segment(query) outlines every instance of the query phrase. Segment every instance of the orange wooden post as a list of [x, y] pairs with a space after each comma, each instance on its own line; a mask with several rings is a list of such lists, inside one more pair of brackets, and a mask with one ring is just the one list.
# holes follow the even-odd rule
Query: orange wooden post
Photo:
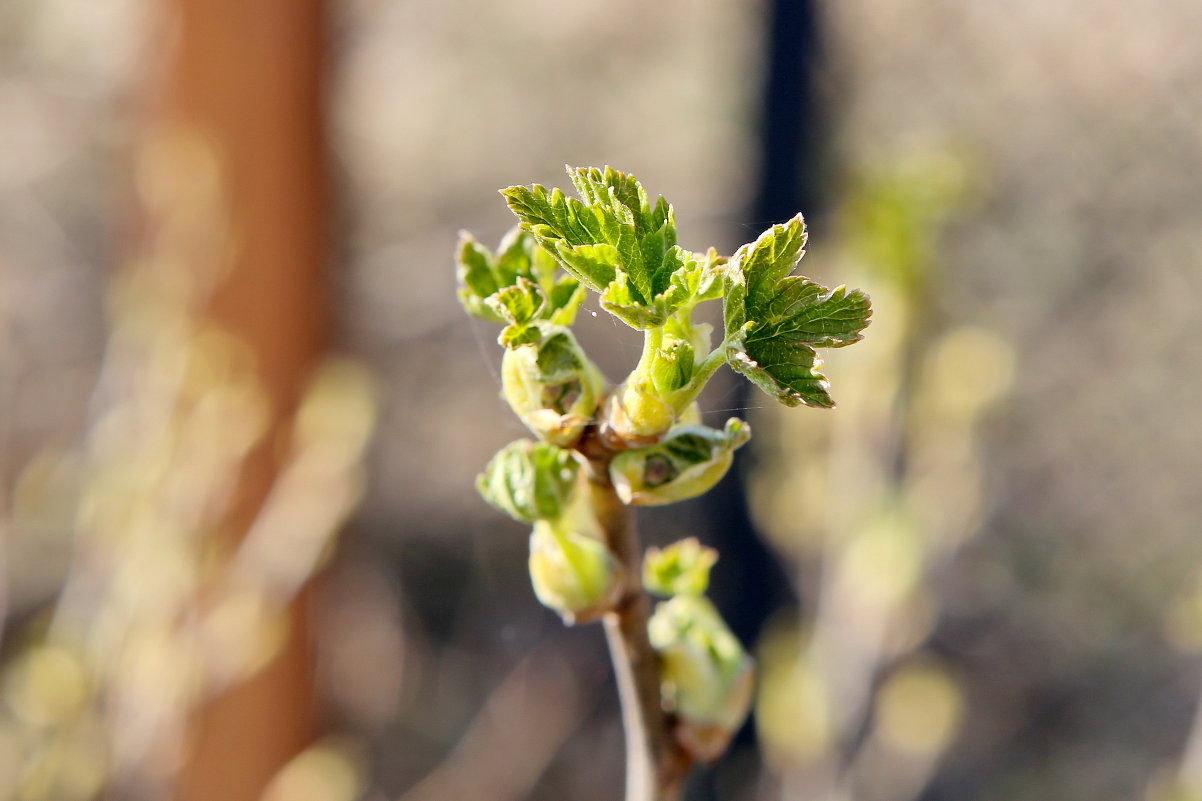
[[[286, 432], [300, 395], [327, 341], [330, 313], [326, 264], [330, 249], [329, 198], [323, 114], [323, 78], [325, 54], [325, 10], [323, 0], [166, 0], [164, 23], [166, 65], [152, 107], [151, 128], [194, 130], [214, 147], [228, 190], [228, 216], [234, 243], [231, 270], [213, 297], [210, 313], [220, 325], [243, 340], [255, 356], [273, 411], [268, 435], [245, 463], [228, 528], [239, 537], [258, 511], [277, 474], [280, 437]], [[280, 767], [313, 740], [318, 730], [303, 595], [292, 607], [289, 642], [262, 672], [197, 709], [191, 728], [191, 744], [175, 796], [181, 801], [255, 801]]]

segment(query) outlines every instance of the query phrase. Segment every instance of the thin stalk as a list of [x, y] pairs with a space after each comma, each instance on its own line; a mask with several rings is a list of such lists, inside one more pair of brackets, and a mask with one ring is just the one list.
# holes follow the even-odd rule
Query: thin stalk
[[589, 458], [591, 494], [594, 510], [605, 532], [608, 544], [623, 566], [625, 587], [613, 610], [604, 616], [603, 620], [619, 693], [626, 743], [626, 782], [625, 801], [679, 801], [690, 760], [673, 737], [671, 718], [662, 711], [659, 681], [658, 658], [649, 641], [647, 627], [650, 614], [650, 600], [641, 587], [641, 547], [630, 508], [622, 504], [608, 478], [608, 464], [613, 455], [596, 437], [587, 437], [578, 448]]
[[657, 352], [663, 345], [664, 332], [662, 328], [651, 328], [645, 330], [643, 348], [634, 372], [640, 374], [649, 374], [651, 364]]

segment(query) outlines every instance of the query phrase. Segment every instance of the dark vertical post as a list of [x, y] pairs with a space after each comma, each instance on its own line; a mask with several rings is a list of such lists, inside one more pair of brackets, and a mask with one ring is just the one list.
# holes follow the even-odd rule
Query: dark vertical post
[[752, 212], [757, 231], [786, 220], [800, 210], [808, 216], [817, 208], [819, 200], [818, 171], [822, 134], [815, 93], [815, 71], [819, 61], [819, 31], [815, 6], [812, 0], [772, 0], [767, 23], [768, 57], [760, 122], [760, 158], [756, 195]]
[[[821, 134], [815, 100], [814, 72], [818, 59], [818, 25], [813, 0], [772, 0], [765, 19], [766, 63], [758, 132], [760, 142], [756, 192], [748, 223], [739, 229], [740, 242], [800, 211], [808, 216], [817, 211]], [[721, 554], [721, 567], [714, 571], [712, 594], [734, 632], [745, 643], [753, 647], [767, 618], [791, 596], [791, 586], [779, 562], [758, 537], [751, 522], [742, 477], [748, 458], [754, 458], [754, 438], [751, 446], [736, 452], [734, 476], [704, 497], [706, 518], [713, 542]], [[760, 391], [745, 380], [738, 380], [731, 407], [756, 405]], [[691, 799], [716, 798], [713, 777], [702, 775], [692, 789]], [[747, 726], [740, 734], [734, 748], [754, 741], [753, 727]]]
[[[773, 0], [766, 22], [769, 60], [766, 66], [761, 116], [759, 121], [760, 159], [756, 194], [749, 224], [739, 230], [744, 239], [799, 212], [812, 213], [816, 206], [818, 172], [815, 167], [820, 139], [816, 124], [813, 77], [817, 48], [817, 27], [812, 0]], [[780, 565], [758, 538], [751, 523], [741, 479], [721, 483], [720, 489], [707, 495], [707, 519], [722, 557], [722, 568], [715, 571], [713, 593], [737, 636], [752, 645], [768, 615], [789, 595], [789, 583]], [[739, 380], [732, 406], [756, 405], [761, 392], [746, 381]], [[736, 475], [740, 478], [747, 458], [754, 458], [754, 444], [736, 453]]]

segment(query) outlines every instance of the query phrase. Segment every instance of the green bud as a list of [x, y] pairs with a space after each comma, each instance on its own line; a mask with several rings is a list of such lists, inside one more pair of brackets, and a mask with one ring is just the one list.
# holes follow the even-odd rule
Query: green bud
[[560, 614], [567, 624], [591, 621], [611, 609], [621, 591], [618, 563], [603, 541], [592, 531], [582, 531], [572, 526], [573, 514], [555, 521], [537, 520], [530, 538], [529, 568], [534, 591], [541, 603]]
[[662, 397], [685, 386], [692, 376], [695, 354], [693, 346], [687, 340], [665, 337], [664, 346], [656, 352], [651, 363], [651, 378], [656, 393]]
[[717, 551], [701, 545], [697, 538], [692, 537], [674, 543], [663, 549], [653, 547], [648, 549], [643, 562], [643, 584], [650, 592], [664, 596], [704, 594], [708, 585], [710, 571], [718, 557]]
[[651, 357], [650, 366], [651, 384], [662, 398], [680, 389], [692, 379], [697, 354], [709, 354], [709, 335], [714, 327], [707, 324], [690, 325], [673, 317], [664, 327], [664, 338]]
[[673, 428], [662, 442], [650, 447], [622, 452], [614, 457], [609, 468], [610, 478], [621, 501], [631, 505], [661, 505], [695, 497], [709, 490], [725, 475], [733, 460], [733, 452], [750, 439], [750, 427], [743, 421], [731, 417], [722, 432], [699, 425], [684, 425]]
[[563, 447], [569, 447], [578, 440], [585, 426], [592, 418], [604, 388], [604, 379], [600, 372], [585, 355], [570, 330], [560, 326], [538, 323], [531, 326], [529, 330], [537, 333], [537, 339], [506, 350], [502, 363], [502, 382], [504, 398], [526, 426], [541, 438]]
[[537, 519], [553, 519], [561, 516], [577, 483], [579, 464], [569, 451], [548, 443], [523, 439], [511, 443], [496, 454], [476, 480], [477, 489], [483, 498], [497, 509], [520, 521], [532, 523]]
[[658, 604], [648, 626], [649, 640], [660, 656], [661, 695], [665, 709], [678, 716], [677, 738], [689, 754], [700, 761], [710, 761], [720, 756], [748, 713], [752, 697], [755, 665], [708, 599], [695, 595], [681, 595]]
[[630, 379], [609, 396], [604, 413], [604, 433], [618, 448], [633, 448], [644, 447], [658, 443], [677, 421], [677, 414], [674, 408], [656, 394], [650, 382]]

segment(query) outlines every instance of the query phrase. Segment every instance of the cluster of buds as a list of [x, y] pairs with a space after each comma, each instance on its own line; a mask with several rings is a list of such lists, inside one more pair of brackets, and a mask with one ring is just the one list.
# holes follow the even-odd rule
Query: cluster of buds
[[[591, 504], [589, 471], [595, 468], [576, 448], [588, 426], [597, 427], [609, 451], [604, 477], [622, 502], [631, 506], [660, 505], [694, 498], [708, 491], [729, 471], [735, 450], [750, 439], [750, 428], [743, 420], [729, 419], [721, 431], [701, 425], [693, 386], [698, 351], [709, 352], [710, 326], [676, 321], [664, 328], [634, 372], [612, 389], [568, 328], [576, 307], [551, 304], [536, 269], [539, 260], [528, 236], [517, 230], [506, 237], [497, 253], [509, 254], [510, 276], [499, 275], [501, 259], [466, 235], [460, 246], [460, 297], [468, 311], [506, 325], [499, 339], [505, 350], [502, 365], [502, 397], [538, 440], [520, 439], [499, 451], [476, 481], [480, 494], [497, 509], [532, 526], [528, 567], [536, 598], [571, 625], [593, 620], [614, 608], [626, 586], [638, 578], [626, 575]], [[751, 661], [703, 594], [716, 553], [689, 540], [662, 551], [651, 549], [645, 562], [648, 589], [672, 597], [659, 605], [647, 631], [660, 656], [664, 709], [673, 714], [678, 741], [695, 760], [716, 758], [747, 713], [751, 686]], [[479, 298], [467, 277], [474, 274], [496, 279], [482, 285], [492, 293]], [[668, 581], [665, 571], [680, 574]]]
[[[538, 440], [520, 439], [498, 453], [477, 481], [482, 497], [507, 514], [532, 526], [529, 568], [536, 597], [572, 624], [616, 611], [619, 600], [637, 589], [637, 578], [616, 554], [632, 547], [613, 543], [593, 504], [661, 505], [693, 498], [711, 489], [729, 471], [735, 451], [751, 437], [747, 423], [731, 418], [721, 430], [702, 426], [696, 400], [713, 373], [725, 363], [785, 405], [833, 406], [815, 348], [844, 346], [857, 341], [872, 311], [866, 295], [843, 287], [828, 289], [792, 271], [803, 253], [805, 230], [800, 216], [770, 229], [727, 259], [714, 250], [691, 252], [677, 245], [673, 208], [661, 197], [653, 202], [633, 176], [608, 169], [568, 169], [580, 199], [536, 185], [501, 191], [520, 223], [493, 252], [464, 233], [457, 251], [460, 302], [471, 315], [501, 324], [503, 398]], [[652, 548], [644, 563], [646, 589], [669, 598], [658, 604], [646, 628], [649, 642], [659, 655], [662, 703], [682, 748], [695, 760], [709, 760], [720, 754], [746, 715], [751, 693], [753, 663], [704, 594], [716, 553], [688, 539], [661, 551]], [[616, 386], [610, 386], [569, 329], [590, 289], [607, 312], [644, 335], [643, 353], [635, 369]], [[723, 300], [722, 341], [712, 347], [713, 327], [692, 319], [695, 305]]]
[[499, 451], [477, 480], [478, 491], [492, 505], [517, 520], [533, 525], [530, 541], [529, 571], [536, 596], [545, 606], [556, 611], [570, 624], [592, 620], [612, 608], [622, 588], [621, 563], [608, 548], [603, 531], [589, 503], [587, 481], [576, 453], [546, 441], [536, 442], [522, 438]]

